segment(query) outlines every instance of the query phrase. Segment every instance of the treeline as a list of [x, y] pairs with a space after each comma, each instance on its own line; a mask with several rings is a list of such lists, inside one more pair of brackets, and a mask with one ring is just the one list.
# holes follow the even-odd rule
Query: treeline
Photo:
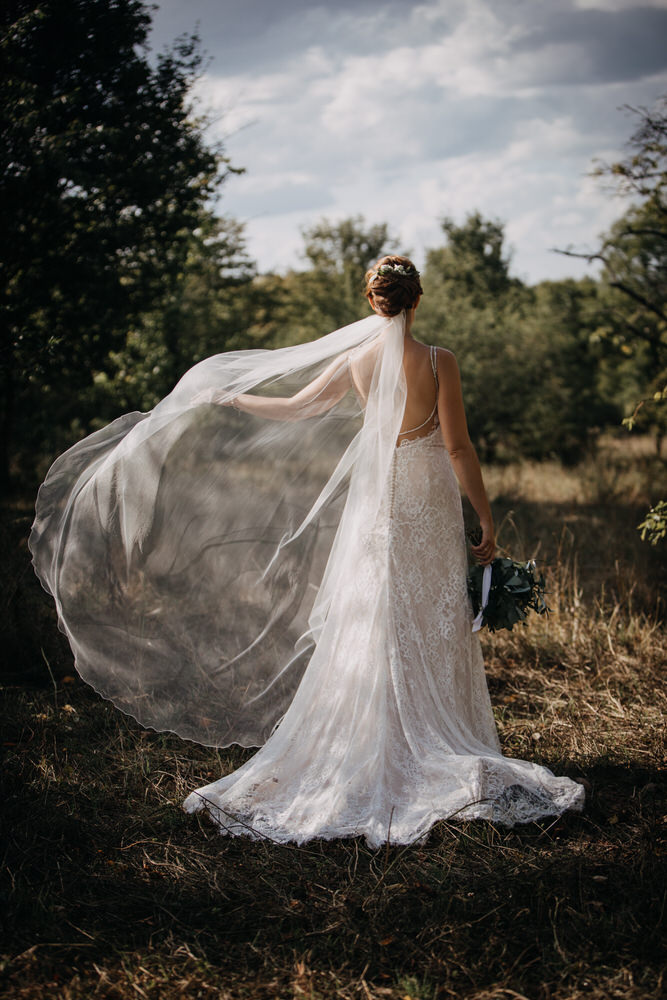
[[[0, 345], [0, 480], [32, 483], [42, 460], [124, 411], [150, 409], [192, 364], [210, 354], [233, 349], [275, 347], [311, 339], [368, 314], [362, 291], [364, 270], [382, 254], [400, 248], [387, 225], [368, 225], [362, 217], [319, 224], [304, 232], [304, 266], [282, 274], [260, 274], [246, 251], [242, 225], [220, 212], [215, 200], [236, 170], [222, 149], [206, 142], [206, 123], [191, 105], [190, 93], [203, 65], [197, 38], [182, 39], [154, 59], [147, 49], [149, 10], [137, 0], [7, 0], [0, 12], [1, 205], [2, 341]], [[501, 222], [472, 213], [461, 223], [442, 219], [442, 243], [428, 252], [422, 278], [425, 292], [415, 329], [422, 339], [454, 349], [462, 372], [471, 432], [484, 460], [501, 461], [523, 456], [575, 461], [593, 446], [602, 428], [616, 425], [641, 402], [635, 420], [660, 439], [664, 431], [665, 335], [667, 323], [667, 102], [663, 98], [653, 110], [640, 109], [627, 160], [598, 169], [632, 191], [636, 202], [605, 237], [595, 255], [602, 268], [598, 279], [547, 281], [529, 287], [512, 275]]]

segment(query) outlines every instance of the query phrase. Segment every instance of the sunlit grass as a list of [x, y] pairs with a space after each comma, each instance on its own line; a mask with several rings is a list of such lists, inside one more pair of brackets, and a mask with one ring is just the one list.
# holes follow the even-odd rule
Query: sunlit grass
[[593, 789], [585, 812], [509, 830], [486, 823], [438, 823], [425, 845], [371, 851], [358, 840], [293, 846], [220, 838], [203, 814], [184, 815], [179, 804], [192, 788], [236, 768], [252, 751], [206, 749], [170, 736], [144, 731], [97, 696], [73, 674], [69, 647], [55, 629], [52, 605], [34, 580], [24, 545], [31, 509], [20, 502], [5, 511], [2, 553], [8, 576], [0, 608], [7, 638], [3, 720], [3, 942], [0, 952], [0, 995], [15, 998], [250, 998], [477, 1000], [657, 1000], [664, 987], [659, 945], [664, 932], [664, 822], [665, 710], [664, 553], [640, 543], [636, 518], [653, 487], [646, 478], [650, 455], [636, 456], [634, 471], [611, 442], [600, 471], [586, 464], [574, 470], [526, 464], [487, 471], [504, 549], [519, 558], [537, 556], [547, 575], [549, 619], [533, 617], [529, 627], [483, 637], [491, 693], [504, 751], [592, 781]]

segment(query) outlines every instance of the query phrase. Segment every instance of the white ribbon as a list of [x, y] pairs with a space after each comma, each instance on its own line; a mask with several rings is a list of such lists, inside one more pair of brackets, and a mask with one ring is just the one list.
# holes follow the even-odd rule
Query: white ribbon
[[472, 633], [476, 632], [480, 630], [482, 626], [483, 613], [487, 605], [492, 576], [492, 566], [489, 564], [484, 567], [482, 585], [481, 606], [479, 611], [472, 624]]

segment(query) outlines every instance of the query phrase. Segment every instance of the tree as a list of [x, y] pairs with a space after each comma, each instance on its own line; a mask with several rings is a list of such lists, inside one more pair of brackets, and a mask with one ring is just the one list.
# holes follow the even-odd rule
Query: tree
[[281, 347], [310, 340], [369, 315], [370, 307], [363, 295], [365, 271], [383, 255], [396, 250], [396, 240], [390, 235], [386, 224], [367, 225], [362, 215], [333, 223], [325, 218], [303, 232], [304, 242], [303, 258], [309, 266], [304, 270], [290, 269], [285, 275], [265, 274], [255, 280], [252, 287], [252, 321], [247, 330], [248, 337], [273, 347]]
[[[593, 172], [595, 176], [609, 179], [618, 190], [635, 198], [635, 202], [602, 239], [601, 247], [591, 253], [562, 252], [602, 263], [602, 281], [611, 291], [613, 307], [611, 321], [602, 331], [616, 345], [620, 343], [626, 353], [634, 356], [640, 383], [638, 393], [646, 397], [624, 421], [630, 429], [636, 424], [655, 431], [657, 456], [661, 456], [661, 444], [667, 427], [664, 388], [667, 377], [667, 94], [656, 100], [654, 108], [627, 108], [639, 121], [628, 143], [629, 153], [621, 160], [612, 164], [598, 163]], [[639, 527], [643, 536], [655, 542], [665, 537], [665, 501], [659, 501]]]
[[446, 243], [428, 251], [422, 279], [425, 294], [418, 313], [419, 334], [424, 339], [453, 350], [460, 366], [465, 393], [469, 427], [481, 457], [488, 461], [512, 456], [518, 447], [516, 394], [520, 392], [525, 375], [524, 358], [518, 333], [525, 290], [520, 282], [509, 275], [509, 257], [504, 248], [504, 225], [498, 220], [487, 220], [474, 211], [459, 226], [447, 217], [441, 223]]
[[599, 327], [602, 305], [600, 284], [589, 277], [579, 280], [542, 281], [530, 289], [531, 303], [520, 325], [526, 367], [530, 373], [521, 408], [522, 454], [537, 458], [556, 456], [568, 465], [580, 460], [585, 451], [594, 446], [601, 430], [620, 419], [621, 410], [602, 378], [604, 351], [594, 333]]
[[540, 459], [553, 456], [571, 462], [579, 458], [591, 437], [590, 429], [609, 419], [611, 409], [603, 404], [597, 386], [596, 351], [588, 337], [597, 324], [597, 285], [593, 282], [545, 282], [531, 289], [510, 274], [510, 257], [504, 247], [504, 225], [498, 220], [487, 220], [475, 211], [459, 226], [449, 218], [442, 221], [446, 245], [429, 251], [423, 277], [425, 296], [418, 315], [419, 331], [424, 338], [455, 351], [461, 371], [470, 431], [482, 459], [492, 461], [529, 457]]
[[629, 151], [625, 158], [612, 164], [597, 163], [593, 175], [610, 181], [623, 194], [634, 196], [637, 200], [611, 228], [595, 251], [585, 253], [568, 250], [558, 252], [602, 263], [602, 282], [616, 293], [613, 299], [615, 320], [608, 332], [618, 343], [619, 331], [630, 350], [643, 348], [647, 363], [647, 378], [653, 377], [656, 366], [665, 366], [667, 347], [667, 94], [657, 101], [654, 109], [628, 108], [640, 121], [628, 143]]
[[391, 252], [398, 252], [398, 243], [389, 233], [388, 226], [384, 223], [368, 226], [361, 215], [332, 223], [325, 218], [311, 228], [303, 231], [305, 243], [304, 256], [310, 266], [306, 287], [329, 329], [341, 327], [368, 314], [368, 307], [363, 297], [365, 272], [382, 256]]
[[[29, 408], [48, 425], [63, 419], [78, 391], [90, 385], [93, 372], [104, 371], [111, 352], [123, 349], [128, 329], [168, 300], [180, 281], [198, 229], [222, 181], [233, 169], [220, 149], [209, 148], [204, 137], [203, 122], [195, 117], [187, 95], [200, 70], [202, 60], [197, 37], [182, 38], [151, 65], [146, 48], [150, 14], [139, 0], [6, 0], [0, 11], [0, 54], [3, 66], [0, 82], [0, 205], [4, 222], [0, 236], [1, 313], [0, 382], [2, 391], [0, 485], [7, 486], [13, 422], [18, 407]], [[67, 385], [67, 400], [53, 388], [59, 381]]]
[[449, 216], [441, 220], [441, 226], [446, 239], [445, 246], [429, 251], [427, 258], [427, 268], [430, 279], [438, 283], [451, 300], [465, 299], [475, 309], [485, 308], [491, 300], [497, 301], [506, 296], [514, 289], [520, 289], [521, 282], [510, 277], [510, 256], [504, 251], [504, 224], [499, 220], [484, 219], [478, 211], [469, 214], [463, 224], [459, 226]]
[[79, 399], [79, 409], [91, 414], [91, 425], [104, 424], [120, 411], [149, 410], [169, 392], [183, 372], [202, 359], [221, 351], [263, 346], [266, 339], [258, 332], [250, 333], [262, 294], [254, 288], [255, 266], [246, 254], [242, 226], [233, 219], [203, 214], [200, 224], [191, 235], [190, 246], [181, 272], [168, 293], [163, 296], [156, 309], [143, 314], [128, 330], [122, 348], [109, 352], [102, 368], [94, 373], [89, 406], [85, 397]]

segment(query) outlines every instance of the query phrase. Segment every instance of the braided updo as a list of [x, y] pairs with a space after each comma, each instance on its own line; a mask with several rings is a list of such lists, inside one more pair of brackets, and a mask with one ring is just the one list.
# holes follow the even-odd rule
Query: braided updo
[[413, 308], [423, 292], [418, 271], [409, 258], [397, 255], [385, 255], [366, 274], [365, 294], [375, 311], [387, 316], [396, 316], [404, 310]]

